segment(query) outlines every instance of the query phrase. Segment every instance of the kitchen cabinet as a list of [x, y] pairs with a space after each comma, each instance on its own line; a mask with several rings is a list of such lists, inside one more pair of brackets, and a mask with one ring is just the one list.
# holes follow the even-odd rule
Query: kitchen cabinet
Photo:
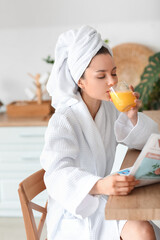
[[[18, 186], [21, 181], [25, 178], [41, 168], [40, 161], [40, 155], [43, 148], [44, 142], [44, 136], [48, 122], [48, 118], [44, 119], [36, 118], [25, 119], [21, 118], [8, 118], [5, 113], [1, 113], [0, 116], [0, 216], [22, 216], [18, 194]], [[37, 197], [36, 202], [44, 205], [47, 198], [46, 190], [41, 195]]]

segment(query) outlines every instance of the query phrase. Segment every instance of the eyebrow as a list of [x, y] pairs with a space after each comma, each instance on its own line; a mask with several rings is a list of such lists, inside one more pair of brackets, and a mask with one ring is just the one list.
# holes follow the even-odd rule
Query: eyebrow
[[[109, 70], [98, 70], [95, 72], [107, 72]], [[115, 66], [112, 70], [112, 71], [116, 69], [118, 67]]]

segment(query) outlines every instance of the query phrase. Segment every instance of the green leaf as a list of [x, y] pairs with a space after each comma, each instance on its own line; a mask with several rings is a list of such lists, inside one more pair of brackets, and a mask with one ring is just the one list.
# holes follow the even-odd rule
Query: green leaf
[[54, 59], [51, 58], [51, 56], [49, 56], [45, 59], [43, 59], [46, 63], [53, 64], [54, 64]]
[[110, 40], [106, 39], [103, 41], [108, 44], [110, 42], [108, 41]]
[[141, 110], [160, 109], [160, 51], [152, 56], [149, 57], [149, 62], [148, 66], [145, 67], [143, 73], [142, 72], [140, 83], [135, 87], [135, 91], [139, 92], [140, 94], [143, 106]]

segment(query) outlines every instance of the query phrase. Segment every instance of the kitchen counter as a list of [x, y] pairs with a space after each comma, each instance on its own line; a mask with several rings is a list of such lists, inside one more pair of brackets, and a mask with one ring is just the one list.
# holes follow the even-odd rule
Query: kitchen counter
[[6, 114], [8, 113], [0, 113], [0, 127], [4, 127], [17, 126], [17, 127], [22, 126], [47, 126], [48, 124], [49, 118], [50, 120], [51, 115], [49, 115], [45, 117], [27, 117], [29, 118], [23, 117], [10, 117]]

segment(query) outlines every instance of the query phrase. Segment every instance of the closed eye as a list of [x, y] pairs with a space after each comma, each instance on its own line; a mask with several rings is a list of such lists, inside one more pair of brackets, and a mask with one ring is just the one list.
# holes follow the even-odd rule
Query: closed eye
[[[105, 76], [97, 77], [99, 79], [103, 79], [107, 76], [103, 75]], [[112, 76], [117, 76], [116, 72], [115, 74], [112, 74]]]
[[106, 77], [104, 76], [100, 77], [96, 77], [99, 79], [104, 79]]

